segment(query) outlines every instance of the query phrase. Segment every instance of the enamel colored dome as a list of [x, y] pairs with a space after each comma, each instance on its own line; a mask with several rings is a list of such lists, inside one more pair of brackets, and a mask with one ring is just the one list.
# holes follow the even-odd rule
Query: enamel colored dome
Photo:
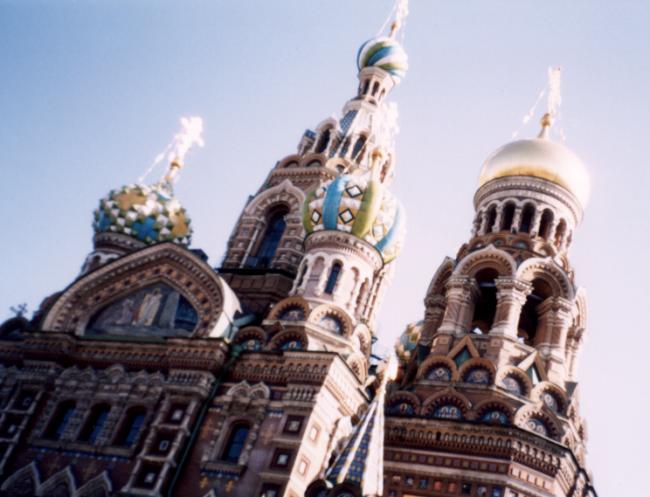
[[374, 246], [381, 254], [385, 263], [389, 262], [396, 257], [401, 247], [405, 234], [405, 217], [402, 206], [380, 181], [372, 178], [370, 171], [359, 175], [342, 175], [318, 188], [307, 196], [303, 213], [303, 224], [308, 234], [314, 231], [325, 230], [337, 230], [353, 234]]
[[359, 70], [368, 67], [377, 67], [389, 73], [392, 77], [395, 83], [399, 83], [405, 75], [408, 68], [408, 58], [406, 53], [400, 44], [392, 38], [386, 37], [379, 37], [368, 40], [360, 47], [357, 57], [357, 65]]
[[397, 356], [401, 363], [405, 364], [409, 362], [417, 347], [418, 342], [420, 338], [422, 329], [424, 322], [419, 320], [418, 322], [412, 323], [407, 326], [404, 332], [400, 335], [395, 346], [395, 351]]
[[126, 234], [148, 244], [171, 241], [185, 245], [189, 244], [191, 236], [190, 220], [180, 202], [172, 195], [170, 190], [162, 185], [154, 185], [150, 186], [134, 184], [112, 191], [105, 197], [100, 200], [99, 208], [95, 211], [93, 227], [96, 233], [111, 232]]
[[575, 195], [584, 208], [589, 196], [589, 175], [585, 166], [577, 156], [564, 145], [544, 138], [535, 138], [516, 141], [506, 144], [494, 152], [484, 163], [479, 178], [479, 187], [492, 180], [503, 177], [514, 176], [531, 176], [544, 179], [560, 185]]

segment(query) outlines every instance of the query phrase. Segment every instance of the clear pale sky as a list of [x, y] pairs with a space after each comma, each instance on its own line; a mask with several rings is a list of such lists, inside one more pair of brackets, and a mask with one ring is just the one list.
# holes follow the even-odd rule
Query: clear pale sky
[[[359, 45], [377, 32], [391, 8], [391, 0], [351, 1], [62, 1], [0, 0], [0, 119], [2, 243], [0, 247], [0, 318], [10, 317], [9, 307], [25, 301], [33, 311], [44, 297], [71, 284], [91, 246], [92, 210], [108, 190], [136, 180], [177, 130], [180, 115], [201, 115], [205, 121], [205, 148], [192, 150], [176, 192], [194, 220], [194, 246], [205, 249], [214, 265], [219, 264], [230, 232], [248, 195], [256, 191], [275, 162], [295, 150], [302, 132], [340, 109], [356, 90], [355, 54]], [[472, 200], [481, 163], [491, 151], [509, 140], [545, 83], [548, 65], [563, 66], [562, 124], [569, 145], [585, 162], [592, 174], [592, 196], [571, 253], [579, 284], [589, 290], [589, 332], [581, 357], [581, 409], [589, 424], [589, 461], [600, 496], [641, 495], [641, 480], [647, 478], [648, 414], [650, 398], [647, 380], [648, 290], [648, 234], [647, 199], [650, 177], [647, 154], [650, 80], [650, 4], [642, 1], [412, 1], [404, 39], [411, 66], [404, 83], [391, 95], [401, 108], [394, 190], [407, 207], [408, 238], [379, 319], [380, 342], [389, 347], [407, 323], [422, 319], [424, 292], [439, 263], [468, 240], [473, 213]], [[536, 135], [538, 116], [520, 132], [522, 137]]]

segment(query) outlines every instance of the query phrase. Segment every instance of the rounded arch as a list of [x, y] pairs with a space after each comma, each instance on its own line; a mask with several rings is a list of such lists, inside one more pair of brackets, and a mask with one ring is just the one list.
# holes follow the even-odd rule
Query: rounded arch
[[[507, 403], [503, 401], [491, 399], [487, 399], [480, 402], [474, 406], [473, 411], [474, 418], [478, 421], [489, 424], [509, 425], [514, 423], [515, 409]], [[500, 412], [504, 414], [505, 418], [497, 414]]]
[[286, 319], [292, 321], [303, 321], [307, 319], [311, 311], [307, 300], [300, 296], [292, 296], [282, 300], [275, 305], [269, 314], [267, 319], [270, 320], [283, 319], [285, 312], [291, 309], [296, 309], [302, 312], [302, 319]]
[[359, 346], [360, 350], [364, 355], [369, 356], [371, 352], [372, 344], [372, 334], [367, 325], [362, 323], [356, 325], [353, 332], [353, 338], [357, 338], [359, 342]]
[[523, 207], [519, 224], [518, 231], [524, 233], [530, 233], [533, 225], [533, 220], [535, 216], [536, 208], [534, 204], [529, 202], [526, 202]]
[[274, 336], [270, 341], [268, 345], [268, 350], [279, 351], [302, 350], [307, 350], [309, 343], [308, 337], [304, 330], [294, 329], [282, 331]]
[[368, 365], [367, 361], [365, 357], [361, 352], [357, 352], [349, 355], [346, 360], [347, 365], [350, 367], [357, 376], [361, 382], [365, 382], [367, 377]]
[[553, 412], [546, 408], [540, 405], [523, 405], [517, 411], [515, 415], [514, 424], [524, 429], [545, 437], [556, 440], [560, 440], [564, 434], [561, 422]]
[[517, 270], [517, 264], [513, 257], [505, 251], [498, 249], [491, 244], [486, 247], [471, 253], [464, 258], [456, 267], [453, 272], [453, 276], [469, 276], [474, 277], [477, 273], [483, 269], [493, 269], [501, 276], [514, 276]]
[[397, 391], [388, 398], [386, 402], [386, 413], [395, 416], [413, 416], [420, 412], [421, 406], [421, 402], [417, 395], [411, 392], [403, 391]]
[[79, 335], [84, 333], [92, 317], [107, 306], [147, 286], [163, 283], [185, 298], [197, 313], [197, 323], [194, 329], [194, 336], [223, 336], [229, 329], [235, 313], [242, 310], [238, 299], [230, 288], [208, 263], [189, 250], [170, 241], [149, 246], [122, 257], [78, 279], [60, 295], [43, 320], [40, 328], [45, 331], [73, 332]]
[[[501, 388], [511, 393], [524, 397], [529, 397], [533, 387], [532, 382], [526, 373], [526, 372], [521, 369], [514, 366], [506, 366], [499, 369], [497, 372], [495, 384]], [[512, 385], [507, 378], [512, 378], [516, 380], [520, 388], [519, 392], [516, 391], [514, 383]]]
[[278, 162], [275, 169], [283, 169], [295, 167], [298, 167], [301, 159], [301, 156], [297, 154], [293, 154], [287, 156]]
[[270, 209], [276, 205], [280, 205], [284, 204], [290, 212], [299, 214], [302, 210], [305, 198], [304, 192], [293, 184], [289, 179], [285, 179], [280, 183], [272, 187], [265, 190], [255, 197], [245, 208], [244, 214], [252, 216], [257, 219], [263, 218]]
[[[426, 417], [441, 417], [447, 419], [465, 419], [471, 408], [471, 402], [465, 396], [453, 389], [449, 389], [429, 397], [422, 403], [421, 414]], [[441, 414], [439, 411], [440, 408], [444, 408], [446, 406], [455, 406], [460, 412], [458, 413], [452, 410]], [[456, 416], [460, 413], [460, 417]]]
[[[328, 304], [322, 304], [313, 309], [308, 318], [308, 322], [315, 324], [322, 327], [323, 325], [323, 318], [330, 316], [338, 320], [342, 327], [340, 335], [346, 337], [350, 337], [353, 330], [353, 324], [348, 314], [336, 306]], [[330, 329], [327, 325], [326, 329]]]
[[[473, 358], [464, 362], [458, 370], [458, 376], [459, 380], [468, 383], [490, 385], [494, 383], [496, 376], [496, 369], [493, 363], [489, 359], [481, 358]], [[482, 374], [470, 377], [471, 373], [476, 370], [481, 370], [487, 372], [487, 378]]]
[[500, 228], [500, 231], [509, 231], [512, 229], [516, 208], [516, 203], [510, 200], [505, 202], [502, 209]]
[[431, 296], [440, 295], [444, 295], [447, 282], [451, 276], [454, 270], [454, 260], [449, 257], [445, 257], [445, 258], [434, 274], [427, 290], [425, 301]]
[[540, 403], [548, 409], [558, 415], [564, 415], [566, 412], [569, 404], [569, 400], [563, 389], [548, 381], [543, 381], [534, 386], [531, 395], [531, 399], [536, 402]]
[[233, 339], [233, 344], [238, 345], [248, 351], [257, 351], [262, 349], [267, 342], [268, 338], [265, 330], [260, 327], [254, 326], [249, 326], [239, 330], [235, 335]]
[[545, 208], [542, 212], [540, 219], [539, 229], [538, 230], [537, 235], [543, 239], [548, 240], [551, 234], [551, 230], [554, 220], [554, 215], [553, 211], [549, 208]]
[[[440, 378], [440, 381], [456, 381], [458, 377], [457, 367], [454, 361], [449, 357], [440, 355], [431, 355], [419, 366], [416, 378], [419, 379], [435, 379]], [[434, 370], [437, 366], [442, 366], [448, 369], [449, 373], [448, 380], [446, 374], [443, 375], [443, 371], [431, 378], [428, 377], [430, 372]]]
[[549, 258], [541, 258], [535, 257], [525, 260], [519, 267], [516, 272], [516, 278], [532, 283], [537, 279], [544, 281], [548, 284], [554, 297], [561, 297], [571, 301], [575, 298], [575, 293], [573, 285], [564, 271]]

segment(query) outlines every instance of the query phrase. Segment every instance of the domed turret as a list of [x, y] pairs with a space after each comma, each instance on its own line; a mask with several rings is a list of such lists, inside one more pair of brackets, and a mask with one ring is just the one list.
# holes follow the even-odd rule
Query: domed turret
[[405, 234], [405, 215], [402, 206], [381, 181], [373, 175], [372, 171], [357, 170], [354, 174], [342, 175], [320, 187], [306, 198], [303, 219], [304, 226], [308, 234], [322, 230], [336, 230], [346, 232], [364, 240], [377, 249], [386, 264], [394, 259], [401, 248]]
[[357, 57], [357, 66], [360, 71], [365, 68], [370, 67], [377, 67], [389, 73], [395, 83], [399, 83], [405, 75], [408, 68], [408, 57], [402, 46], [393, 37], [377, 37], [369, 40], [360, 47]]
[[142, 242], [149, 244], [170, 241], [185, 245], [190, 244], [191, 232], [190, 220], [181, 204], [173, 195], [171, 189], [162, 184], [146, 185], [132, 184], [110, 192], [107, 196], [101, 199], [98, 209], [95, 211], [93, 227], [96, 234], [107, 232], [119, 233], [133, 237]]
[[579, 158], [569, 149], [564, 144], [552, 141], [547, 138], [547, 131], [550, 122], [547, 114], [542, 121], [543, 129], [538, 138], [520, 140], [509, 143], [496, 150], [484, 163], [479, 177], [479, 188], [490, 181], [499, 178], [513, 176], [530, 176], [550, 181], [564, 188], [573, 194], [584, 208], [589, 196], [589, 175], [585, 166]]

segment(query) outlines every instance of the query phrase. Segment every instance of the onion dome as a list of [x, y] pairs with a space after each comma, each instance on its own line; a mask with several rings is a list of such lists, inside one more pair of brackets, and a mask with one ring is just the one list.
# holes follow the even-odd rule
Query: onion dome
[[405, 216], [403, 207], [381, 181], [373, 176], [372, 170], [353, 174], [342, 175], [324, 184], [307, 196], [303, 213], [303, 224], [308, 234], [321, 230], [336, 230], [350, 233], [366, 241], [379, 251], [385, 264], [394, 259], [400, 251], [405, 234]]
[[543, 129], [538, 138], [520, 140], [509, 143], [496, 150], [483, 164], [479, 179], [479, 188], [488, 182], [498, 178], [516, 176], [532, 176], [550, 181], [570, 191], [578, 200], [584, 208], [589, 196], [590, 183], [587, 169], [581, 160], [569, 149], [563, 143], [553, 142], [547, 138], [547, 130], [550, 125], [550, 119], [547, 114], [542, 121]]
[[408, 68], [408, 57], [402, 46], [392, 37], [376, 37], [365, 42], [360, 48], [357, 55], [357, 66], [359, 70], [369, 67], [376, 67], [381, 69], [390, 74], [395, 83], [398, 84], [405, 75]]
[[408, 363], [412, 357], [417, 347], [418, 342], [420, 338], [424, 322], [422, 320], [408, 325], [405, 330], [398, 339], [395, 346], [395, 351], [397, 356], [402, 364]]
[[137, 184], [125, 186], [120, 189], [111, 191], [107, 196], [101, 199], [98, 209], [94, 213], [94, 221], [93, 226], [95, 233], [112, 232], [128, 235], [148, 244], [170, 241], [185, 245], [190, 243], [191, 233], [190, 220], [181, 204], [173, 195], [170, 186], [164, 183], [160, 183], [149, 186]]

